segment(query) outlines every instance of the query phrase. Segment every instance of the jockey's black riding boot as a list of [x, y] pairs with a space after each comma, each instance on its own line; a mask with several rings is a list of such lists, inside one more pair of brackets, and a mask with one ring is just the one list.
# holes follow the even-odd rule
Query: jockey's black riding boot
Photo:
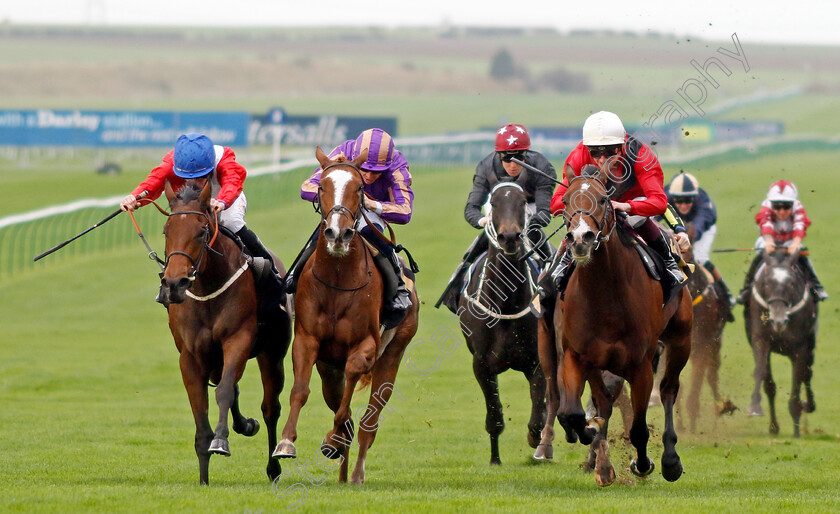
[[411, 308], [412, 304], [409, 291], [408, 291], [402, 278], [402, 272], [398, 257], [396, 252], [392, 252], [388, 255], [381, 251], [375, 256], [374, 260], [378, 268], [382, 275], [384, 287], [384, 301], [389, 311], [404, 312]]
[[680, 268], [671, 251], [670, 246], [664, 235], [660, 233], [659, 237], [648, 243], [651, 248], [658, 252], [663, 259], [671, 284], [676, 285], [681, 284], [687, 281], [687, 278]]
[[811, 291], [819, 301], [825, 301], [829, 296], [828, 294], [824, 289], [816, 274], [811, 262], [807, 257], [800, 254], [799, 261], [800, 266], [805, 272], [811, 284]]
[[285, 280], [285, 287], [288, 294], [295, 293], [300, 272], [317, 247], [317, 238], [308, 241], [297, 260], [288, 271]]
[[243, 226], [236, 234], [247, 248], [253, 257], [261, 257], [267, 260], [270, 265], [272, 270], [275, 275], [280, 274], [275, 266], [271, 254], [256, 234], [246, 226]]
[[755, 273], [762, 259], [762, 252], [758, 251], [756, 254], [746, 274], [744, 283], [736, 299], [736, 303], [744, 305], [750, 294]]

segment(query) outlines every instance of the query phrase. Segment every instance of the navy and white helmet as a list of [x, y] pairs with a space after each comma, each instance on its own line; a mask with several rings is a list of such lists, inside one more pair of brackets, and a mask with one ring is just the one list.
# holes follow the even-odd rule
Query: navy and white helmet
[[699, 193], [699, 184], [697, 179], [689, 173], [682, 172], [672, 178], [668, 188], [668, 193], [673, 197], [696, 197]]

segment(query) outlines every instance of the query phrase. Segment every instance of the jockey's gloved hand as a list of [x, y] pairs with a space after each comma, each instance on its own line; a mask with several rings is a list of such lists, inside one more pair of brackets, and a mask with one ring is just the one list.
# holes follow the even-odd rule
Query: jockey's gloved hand
[[681, 252], [686, 252], [691, 248], [691, 243], [688, 235], [684, 231], [679, 233], [675, 234], [675, 237], [678, 245]]

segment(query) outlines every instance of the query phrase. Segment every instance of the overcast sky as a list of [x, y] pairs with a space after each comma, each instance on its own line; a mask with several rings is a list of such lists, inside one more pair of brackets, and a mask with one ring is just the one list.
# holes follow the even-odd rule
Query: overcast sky
[[203, 0], [1, 0], [0, 5], [0, 22], [28, 24], [62, 24], [240, 26], [316, 26], [344, 24], [358, 26], [435, 26], [443, 24], [482, 26], [519, 26], [552, 27], [562, 31], [583, 28], [605, 28], [617, 30], [649, 31], [710, 39], [727, 39], [735, 32], [742, 41], [840, 45], [840, 3], [829, 0], [802, 0], [790, 3], [767, 0], [659, 0], [636, 2], [625, 0], [608, 0], [569, 2], [554, 0], [506, 0], [491, 2], [471, 0]]

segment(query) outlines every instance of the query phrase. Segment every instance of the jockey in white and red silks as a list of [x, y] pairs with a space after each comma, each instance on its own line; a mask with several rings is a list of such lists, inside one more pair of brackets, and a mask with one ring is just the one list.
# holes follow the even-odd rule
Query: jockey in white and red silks
[[778, 247], [785, 248], [791, 254], [799, 254], [797, 266], [801, 269], [810, 282], [813, 294], [821, 301], [827, 299], [828, 295], [820, 282], [808, 257], [799, 253], [808, 228], [811, 223], [804, 206], [798, 199], [798, 190], [792, 182], [780, 179], [772, 184], [755, 218], [760, 234], [755, 244], [757, 253], [747, 273], [744, 285], [738, 297], [738, 303], [743, 304], [749, 296], [755, 272], [761, 262], [763, 253], [771, 253]]

